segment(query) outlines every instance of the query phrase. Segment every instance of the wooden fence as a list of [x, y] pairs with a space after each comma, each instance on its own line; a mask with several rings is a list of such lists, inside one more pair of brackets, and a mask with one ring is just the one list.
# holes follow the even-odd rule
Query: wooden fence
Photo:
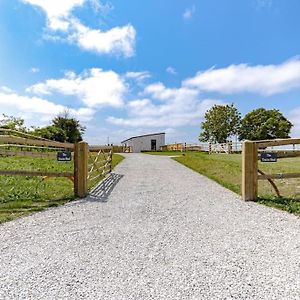
[[160, 150], [163, 151], [179, 151], [183, 152], [190, 151], [195, 151], [199, 152], [204, 151], [202, 145], [196, 144], [179, 143], [176, 143], [172, 144], [168, 144], [160, 147]]
[[132, 148], [133, 147], [129, 146], [114, 145], [112, 146], [113, 148], [113, 153], [132, 153]]
[[[0, 156], [20, 156], [38, 158], [56, 159], [58, 152], [70, 152], [71, 157], [74, 159], [74, 172], [56, 172], [46, 171], [16, 170], [0, 170], [0, 175], [13, 176], [41, 176], [46, 178], [49, 177], [64, 177], [68, 178], [74, 182], [74, 193], [76, 197], [84, 198], [88, 193], [88, 186], [89, 180], [94, 180], [103, 177], [111, 172], [112, 164], [112, 157], [113, 151], [112, 147], [106, 146], [90, 146], [85, 142], [80, 142], [76, 144], [57, 142], [6, 129], [0, 129]], [[91, 178], [90, 176], [97, 171], [96, 177]], [[93, 157], [93, 153], [97, 153], [95, 157]], [[92, 165], [88, 162], [92, 159]], [[22, 136], [15, 136], [17, 135], [24, 135]]]
[[275, 190], [278, 196], [281, 196], [273, 180], [274, 179], [279, 179], [300, 178], [300, 173], [288, 173], [270, 174], [266, 174], [258, 169], [258, 160], [262, 153], [276, 153], [278, 158], [282, 158], [295, 157], [300, 156], [300, 150], [285, 150], [281, 149], [277, 150], [272, 149], [267, 151], [266, 148], [271, 147], [290, 145], [295, 145], [300, 144], [300, 139], [276, 139], [274, 140], [246, 141], [243, 143], [242, 160], [242, 196], [243, 200], [248, 201], [253, 201], [257, 200], [258, 188], [258, 180], [268, 180]]
[[184, 144], [180, 143], [173, 143], [175, 144], [170, 144], [162, 146], [160, 148], [161, 151], [184, 151]]
[[242, 142], [235, 142], [229, 141], [231, 142], [223, 143], [202, 143], [196, 144], [178, 143], [170, 144], [159, 147], [161, 151], [179, 151], [183, 152], [187, 151], [206, 152], [210, 154], [217, 153], [224, 153], [228, 154], [237, 153], [241, 153], [242, 151]]

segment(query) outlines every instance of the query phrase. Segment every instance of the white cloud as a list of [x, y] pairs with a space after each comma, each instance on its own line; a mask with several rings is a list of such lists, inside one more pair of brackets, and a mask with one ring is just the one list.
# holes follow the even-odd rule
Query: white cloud
[[40, 71], [40, 69], [35, 67], [32, 67], [30, 70], [31, 73], [39, 73]]
[[166, 69], [166, 72], [172, 75], [177, 75], [176, 69], [170, 66]]
[[115, 27], [107, 31], [103, 31], [99, 29], [95, 29], [88, 27], [81, 23], [81, 21], [72, 15], [72, 11], [77, 7], [81, 7], [89, 1], [96, 12], [107, 13], [107, 11], [113, 7], [103, 5], [100, 1], [94, 0], [23, 0], [23, 2], [38, 7], [44, 11], [47, 17], [47, 26], [50, 31], [44, 35], [47, 38], [55, 41], [64, 41], [78, 45], [81, 49], [99, 54], [111, 54], [124, 55], [126, 58], [134, 55], [136, 32], [134, 27], [130, 24], [120, 27]]
[[165, 101], [165, 100], [170, 101], [182, 102], [186, 103], [191, 99], [196, 99], [199, 93], [197, 90], [188, 88], [189, 87], [173, 88], [169, 88], [165, 87], [165, 85], [159, 82], [160, 83], [155, 83], [147, 86], [144, 91], [145, 94], [157, 99]]
[[125, 74], [125, 78], [129, 79], [133, 79], [139, 82], [144, 81], [146, 79], [150, 78], [151, 76], [151, 74], [147, 71], [143, 71], [141, 72], [128, 72]]
[[105, 15], [106, 15], [114, 9], [114, 7], [110, 2], [104, 3], [98, 0], [89, 0], [89, 1], [93, 8], [96, 12], [100, 12]]
[[54, 17], [58, 18], [60, 17], [64, 17], [68, 16], [73, 9], [77, 6], [82, 6], [86, 0], [23, 0], [24, 3], [27, 3], [42, 8], [47, 14], [48, 18]]
[[229, 67], [218, 69], [213, 68], [206, 71], [197, 73], [195, 77], [186, 80], [182, 83], [186, 87], [199, 89], [200, 91], [211, 92], [216, 92], [224, 94], [228, 94], [243, 93], [247, 92], [252, 93], [257, 93], [263, 95], [272, 95], [288, 91], [294, 88], [300, 88], [300, 60], [296, 58], [278, 65], [263, 65], [251, 66], [246, 64], [234, 65], [230, 65]]
[[47, 16], [48, 24], [49, 28], [53, 30], [67, 30], [69, 23], [68, 19], [72, 10], [76, 7], [81, 6], [87, 1], [85, 0], [23, 0], [24, 3], [27, 3], [40, 8], [45, 12]]
[[115, 27], [108, 31], [104, 32], [98, 29], [91, 29], [85, 26], [76, 20], [73, 20], [72, 24], [75, 30], [75, 32], [68, 37], [68, 41], [72, 42], [77, 43], [79, 47], [85, 50], [91, 51], [95, 52], [99, 54], [104, 54], [115, 53], [117, 54], [121, 51], [122, 54], [127, 57], [133, 56], [134, 52], [134, 47], [136, 32], [133, 26], [129, 25], [121, 27]]
[[194, 4], [192, 7], [186, 8], [186, 9], [183, 14], [182, 16], [184, 20], [188, 20], [192, 19], [196, 11], [196, 7]]
[[218, 100], [209, 99], [205, 99], [188, 107], [188, 109], [180, 110], [173, 105], [155, 105], [151, 102], [147, 105], [143, 105], [139, 114], [135, 115], [134, 114], [133, 110], [129, 112], [133, 115], [128, 118], [118, 118], [111, 116], [107, 118], [107, 121], [112, 124], [120, 126], [134, 127], [155, 128], [168, 127], [173, 128], [185, 126], [191, 126], [200, 124], [202, 118], [207, 110], [216, 104], [222, 104], [224, 103]]
[[64, 78], [58, 79], [50, 79], [43, 83], [39, 83], [29, 87], [26, 91], [38, 94], [42, 94], [46, 95], [55, 92], [70, 96], [75, 96], [82, 100], [86, 106], [91, 107], [104, 106], [121, 107], [124, 102], [123, 98], [127, 90], [126, 84], [120, 75], [112, 71], [104, 71], [101, 69], [94, 68], [86, 71], [83, 74], [77, 75], [73, 72], [67, 72]]
[[47, 124], [50, 120], [58, 114], [66, 110], [70, 111], [70, 114], [79, 119], [80, 121], [85, 122], [90, 120], [95, 112], [93, 109], [87, 108], [81, 108], [75, 109], [51, 102], [45, 99], [37, 97], [31, 97], [19, 95], [15, 93], [0, 93], [0, 101], [1, 109], [2, 113], [4, 113], [24, 118], [30, 125], [34, 125], [38, 126]]
[[6, 86], [1, 86], [0, 88], [0, 92], [3, 91], [1, 92], [8, 93], [13, 93], [13, 90]]
[[[143, 94], [150, 97], [131, 101], [127, 104], [128, 118], [118, 118], [111, 116], [107, 118], [108, 122], [115, 125], [130, 127], [157, 128], [166, 127], [171, 128], [194, 125], [200, 124], [201, 119], [206, 111], [208, 109], [215, 104], [222, 104], [222, 101], [210, 99], [200, 100], [199, 97], [199, 93], [195, 90], [185, 88], [171, 89], [166, 87], [161, 83], [156, 83], [146, 87]], [[157, 104], [156, 100], [161, 101]]]

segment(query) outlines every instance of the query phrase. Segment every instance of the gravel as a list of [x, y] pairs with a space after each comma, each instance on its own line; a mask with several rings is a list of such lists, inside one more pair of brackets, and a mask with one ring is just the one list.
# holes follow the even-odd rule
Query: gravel
[[153, 156], [141, 154], [129, 154], [115, 170], [119, 181], [109, 193], [106, 201], [92, 197], [0, 225], [0, 299], [188, 299], [300, 299], [300, 219], [290, 214], [254, 203], [241, 202], [240, 197], [206, 178], [188, 169], [167, 157]]

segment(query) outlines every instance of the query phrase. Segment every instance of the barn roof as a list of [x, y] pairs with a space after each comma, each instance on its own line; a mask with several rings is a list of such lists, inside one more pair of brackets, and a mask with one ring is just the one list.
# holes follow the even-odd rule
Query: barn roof
[[130, 140], [137, 138], [150, 136], [159, 135], [165, 135], [165, 132], [161, 132], [163, 133], [155, 133], [142, 135], [131, 137], [121, 142], [122, 143], [124, 143]]

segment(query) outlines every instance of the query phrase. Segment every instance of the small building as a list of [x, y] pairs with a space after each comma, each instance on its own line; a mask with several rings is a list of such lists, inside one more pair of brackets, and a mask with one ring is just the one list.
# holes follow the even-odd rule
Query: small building
[[152, 133], [154, 134], [149, 134], [137, 136], [132, 137], [121, 142], [123, 147], [131, 147], [131, 151], [135, 153], [138, 153], [142, 151], [155, 151], [160, 149], [160, 147], [165, 145], [165, 133]]

